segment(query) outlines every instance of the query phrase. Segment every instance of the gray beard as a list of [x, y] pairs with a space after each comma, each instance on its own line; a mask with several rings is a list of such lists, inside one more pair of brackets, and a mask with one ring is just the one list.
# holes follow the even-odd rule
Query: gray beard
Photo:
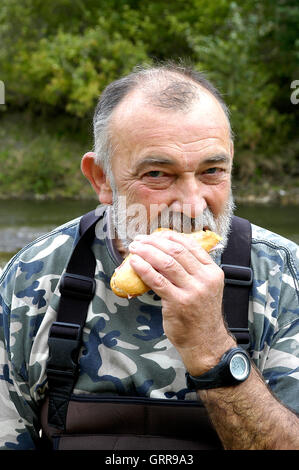
[[128, 216], [128, 212], [120, 207], [120, 198], [115, 191], [114, 195], [111, 213], [112, 221], [117, 236], [121, 241], [126, 250], [135, 237], [140, 234], [149, 234], [158, 228], [167, 228], [186, 233], [190, 233], [194, 231], [198, 231], [206, 228], [216, 233], [222, 237], [222, 241], [217, 247], [215, 251], [215, 256], [221, 254], [227, 244], [228, 238], [230, 231], [232, 217], [235, 209], [235, 204], [231, 193], [222, 213], [215, 218], [210, 208], [206, 208], [199, 216], [192, 218], [182, 212], [172, 212], [166, 207], [162, 210], [156, 218], [149, 224], [146, 216], [140, 218], [140, 214]]

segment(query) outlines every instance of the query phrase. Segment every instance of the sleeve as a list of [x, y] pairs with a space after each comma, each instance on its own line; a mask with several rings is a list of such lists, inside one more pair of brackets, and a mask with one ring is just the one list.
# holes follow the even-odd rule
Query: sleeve
[[265, 365], [263, 374], [265, 379], [275, 396], [286, 406], [294, 412], [299, 415], [299, 319], [292, 323], [281, 328], [274, 337], [269, 352]]
[[12, 327], [15, 331], [20, 325], [11, 325], [11, 304], [8, 300], [9, 294], [13, 280], [13, 275], [14, 267], [10, 270], [3, 273], [0, 283], [0, 424], [0, 449], [21, 450], [28, 450], [36, 448], [35, 442], [38, 440], [38, 431], [34, 425], [36, 421], [36, 415], [29, 391], [24, 379], [20, 379], [20, 374], [15, 371], [11, 350], [12, 344], [16, 340], [12, 335]]
[[[299, 415], [299, 300], [298, 277], [298, 250], [292, 253], [288, 252], [285, 261], [280, 277], [280, 284], [277, 283], [268, 288], [267, 294], [268, 298], [267, 304], [268, 308], [266, 315], [269, 321], [274, 323], [273, 334], [269, 338], [269, 349], [263, 373], [265, 379], [275, 396], [286, 406]], [[272, 316], [268, 316], [271, 310]], [[278, 271], [274, 265], [274, 270]]]
[[40, 431], [39, 408], [45, 397], [47, 383], [46, 370], [46, 363], [48, 356], [48, 340], [49, 328], [56, 317], [59, 298], [57, 294], [59, 280], [73, 248], [73, 244], [78, 232], [78, 218], [46, 235], [41, 237], [18, 253], [7, 265], [0, 278], [0, 421], [0, 448], [24, 450], [36, 449], [40, 441]]

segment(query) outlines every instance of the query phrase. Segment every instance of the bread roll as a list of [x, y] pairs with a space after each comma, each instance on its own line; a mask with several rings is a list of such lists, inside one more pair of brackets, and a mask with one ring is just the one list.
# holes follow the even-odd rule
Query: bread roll
[[[115, 271], [111, 278], [110, 285], [113, 292], [120, 297], [129, 298], [141, 295], [147, 292], [150, 288], [144, 283], [131, 266], [129, 259], [133, 255], [129, 254]], [[221, 237], [212, 231], [201, 231], [183, 235], [194, 238], [200, 245], [203, 248], [208, 252], [220, 242]], [[159, 231], [165, 229], [157, 229]]]

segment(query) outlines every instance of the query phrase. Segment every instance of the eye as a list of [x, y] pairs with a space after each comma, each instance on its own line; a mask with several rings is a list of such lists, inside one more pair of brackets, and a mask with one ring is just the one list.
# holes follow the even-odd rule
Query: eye
[[171, 185], [175, 178], [175, 175], [167, 171], [168, 172], [166, 172], [162, 170], [150, 170], [145, 173], [141, 176], [141, 180], [146, 186], [151, 188], [154, 189], [165, 189]]
[[222, 170], [219, 168], [213, 167], [211, 168], [210, 168], [204, 171], [206, 172], [203, 173], [208, 174], [214, 174], [218, 171], [216, 170]]
[[157, 178], [165, 175], [166, 174], [162, 171], [157, 170], [153, 170], [148, 172], [143, 176], [153, 177], [151, 178]]

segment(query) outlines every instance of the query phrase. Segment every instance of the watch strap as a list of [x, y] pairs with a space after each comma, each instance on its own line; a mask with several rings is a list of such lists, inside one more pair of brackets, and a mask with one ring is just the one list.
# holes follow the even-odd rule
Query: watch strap
[[248, 362], [249, 360], [248, 356], [243, 349], [239, 347], [231, 348], [231, 349], [224, 353], [217, 365], [208, 371], [201, 375], [196, 377], [192, 376], [187, 372], [185, 373], [187, 385], [189, 389], [197, 390], [204, 389], [211, 389], [223, 387], [238, 384], [241, 382], [235, 378], [230, 374], [228, 365], [231, 358], [236, 353], [240, 353], [248, 358]]

